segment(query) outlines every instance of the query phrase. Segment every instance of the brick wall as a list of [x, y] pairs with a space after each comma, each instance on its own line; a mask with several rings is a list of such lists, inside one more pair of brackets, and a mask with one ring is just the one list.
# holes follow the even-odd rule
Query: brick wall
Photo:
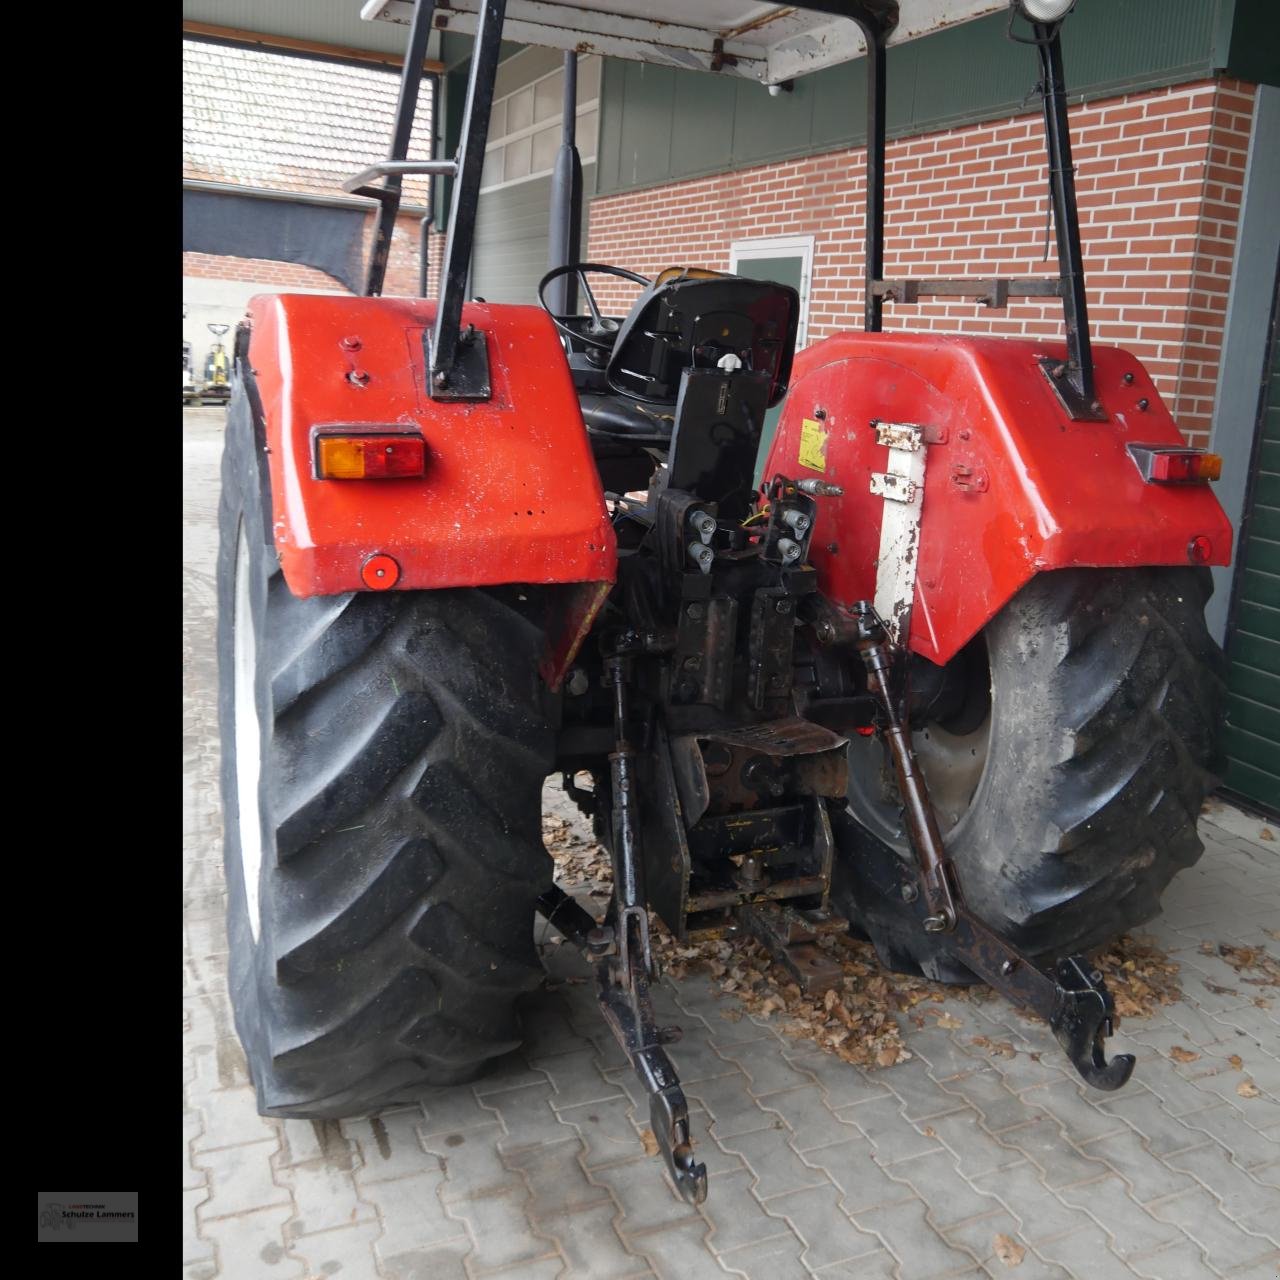
[[[343, 284], [326, 273], [304, 265], [280, 261], [183, 252], [182, 275], [196, 278], [261, 282], [282, 292], [294, 288], [346, 290]], [[387, 295], [418, 295], [419, 218], [414, 215], [403, 215], [397, 218], [392, 238], [384, 290]], [[364, 224], [363, 249], [366, 263], [373, 230], [375, 216], [371, 213]]]
[[[1253, 105], [1253, 87], [1230, 80], [1189, 84], [1090, 103], [1070, 111], [1091, 325], [1096, 341], [1128, 347], [1143, 360], [1190, 442], [1207, 444]], [[619, 265], [650, 275], [671, 264], [728, 269], [732, 241], [813, 233], [815, 248], [809, 316], [809, 341], [862, 324], [864, 150], [857, 148], [593, 200], [587, 259]], [[891, 142], [887, 148], [885, 276], [1031, 276], [1055, 273], [1056, 257], [1044, 260], [1048, 200], [1041, 115], [1033, 114]], [[1061, 304], [1013, 301], [1005, 312], [957, 302], [927, 301], [909, 307], [887, 303], [884, 328], [1017, 336], [1060, 335]], [[634, 293], [626, 284], [597, 277], [600, 300], [623, 312]]]

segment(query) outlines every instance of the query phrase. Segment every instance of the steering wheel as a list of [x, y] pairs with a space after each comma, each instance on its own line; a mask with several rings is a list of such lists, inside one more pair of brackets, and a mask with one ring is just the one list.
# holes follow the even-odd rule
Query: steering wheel
[[[602, 315], [586, 278], [588, 272], [616, 276], [647, 288], [652, 283], [650, 279], [638, 274], [615, 266], [585, 262], [577, 262], [554, 268], [543, 276], [538, 286], [537, 294], [539, 303], [548, 314], [557, 328], [569, 338], [606, 352], [612, 351], [619, 326], [617, 322]], [[590, 313], [590, 317], [573, 317], [563, 320], [554, 313], [545, 298], [545, 290], [551, 282], [569, 274], [577, 276]], [[584, 329], [573, 328], [567, 319], [589, 322]]]

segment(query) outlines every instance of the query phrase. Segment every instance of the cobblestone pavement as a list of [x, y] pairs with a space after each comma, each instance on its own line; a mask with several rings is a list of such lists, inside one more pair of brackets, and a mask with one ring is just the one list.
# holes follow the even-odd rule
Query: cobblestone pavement
[[[710, 1169], [710, 1199], [698, 1210], [679, 1201], [639, 1139], [645, 1112], [636, 1084], [595, 1011], [580, 962], [563, 947], [546, 948], [554, 985], [526, 1001], [527, 1046], [480, 1081], [369, 1120], [314, 1123], [259, 1118], [228, 1008], [218, 801], [212, 581], [221, 411], [184, 411], [186, 466], [184, 1065], [184, 1280], [451, 1279], [483, 1276], [695, 1279], [728, 1274], [758, 1280], [966, 1276], [1275, 1280], [1280, 1273], [1280, 999], [1201, 947], [1203, 942], [1279, 947], [1266, 930], [1280, 930], [1280, 841], [1267, 841], [1261, 822], [1219, 805], [1202, 820], [1206, 854], [1167, 891], [1164, 915], [1145, 930], [1180, 965], [1184, 999], [1145, 1020], [1129, 1020], [1112, 1044], [1140, 1057], [1133, 1082], [1117, 1095], [1088, 1094], [1067, 1071], [1048, 1031], [999, 1002], [949, 1004], [960, 1028], [903, 1029], [911, 1059], [888, 1070], [863, 1072], [747, 1016], [734, 1023], [704, 977], [660, 985], [661, 1016], [686, 1028], [673, 1055], [687, 1086], [698, 1153]], [[992, 1057], [971, 1042], [976, 1034], [1013, 1043], [1014, 1057]]]

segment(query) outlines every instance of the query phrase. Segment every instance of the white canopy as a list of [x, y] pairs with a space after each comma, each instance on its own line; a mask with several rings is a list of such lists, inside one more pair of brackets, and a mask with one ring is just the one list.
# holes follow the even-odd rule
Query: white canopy
[[[512, 41], [606, 55], [690, 69], [716, 70], [773, 85], [860, 56], [865, 50], [860, 28], [849, 18], [797, 7], [760, 3], [756, 0], [578, 0], [574, 3], [550, 3], [543, 0], [507, 0], [504, 36]], [[892, 45], [1008, 8], [1008, 0], [900, 0], [900, 20], [888, 43]], [[435, 28], [473, 35], [479, 0], [449, 0], [435, 5]], [[414, 7], [410, 0], [366, 0], [361, 17], [409, 24]]]

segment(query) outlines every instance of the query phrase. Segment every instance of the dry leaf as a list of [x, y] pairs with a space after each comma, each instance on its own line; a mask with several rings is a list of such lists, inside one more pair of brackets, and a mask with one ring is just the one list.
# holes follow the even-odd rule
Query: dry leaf
[[1236, 1091], [1239, 1096], [1246, 1098], [1255, 1098], [1260, 1096], [1260, 1091], [1251, 1079], [1245, 1079], [1237, 1085]]
[[1228, 1059], [1229, 1064], [1236, 1070], [1241, 1070], [1243, 1066], [1243, 1061], [1240, 1055], [1230, 1055]]
[[937, 1026], [946, 1029], [958, 1029], [963, 1025], [961, 1021], [948, 1013], [942, 1013], [937, 1019]]
[[646, 1156], [658, 1155], [659, 1147], [656, 1137], [650, 1129], [645, 1128], [640, 1135]]
[[1006, 1267], [1015, 1267], [1019, 1265], [1025, 1256], [1025, 1248], [1006, 1234], [998, 1234], [994, 1237], [993, 1244], [996, 1256]]
[[898, 1060], [898, 1049], [895, 1047], [887, 1047], [879, 1050], [876, 1055], [876, 1064], [881, 1067], [888, 1067], [894, 1065]]
[[936, 1138], [936, 1131], [930, 1126], [922, 1126], [921, 1133], [925, 1136], [931, 1138]]
[[1182, 1063], [1189, 1063], [1198, 1060], [1200, 1055], [1181, 1046], [1174, 1045], [1170, 1050], [1169, 1055], [1173, 1060]]
[[1269, 827], [1263, 826], [1259, 833], [1260, 839], [1267, 841], [1274, 841], [1276, 838], [1274, 833]]

